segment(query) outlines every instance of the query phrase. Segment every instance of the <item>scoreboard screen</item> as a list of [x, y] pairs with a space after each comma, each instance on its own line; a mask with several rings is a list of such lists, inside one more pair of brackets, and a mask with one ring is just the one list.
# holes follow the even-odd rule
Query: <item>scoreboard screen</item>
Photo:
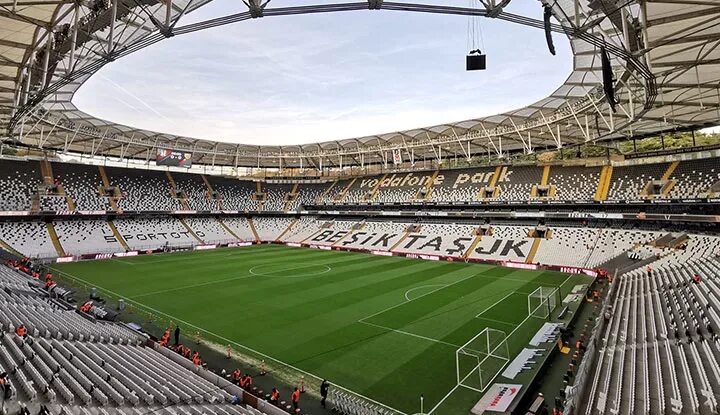
[[171, 149], [163, 149], [159, 148], [157, 151], [156, 160], [156, 165], [169, 166], [183, 167], [190, 168], [192, 164], [192, 154], [187, 152], [173, 150]]

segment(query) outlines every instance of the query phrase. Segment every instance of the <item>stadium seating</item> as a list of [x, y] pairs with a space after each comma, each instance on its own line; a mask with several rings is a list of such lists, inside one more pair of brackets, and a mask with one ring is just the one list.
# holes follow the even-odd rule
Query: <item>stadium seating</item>
[[291, 202], [288, 208], [289, 211], [295, 211], [302, 206], [314, 205], [320, 201], [322, 195], [326, 189], [328, 189], [332, 182], [328, 183], [300, 183], [297, 190], [298, 196], [295, 201]]
[[[225, 380], [193, 365], [167, 349], [146, 346], [146, 337], [117, 323], [103, 322], [83, 317], [75, 311], [53, 302], [41, 290], [29, 288], [33, 283], [29, 277], [0, 265], [0, 371], [8, 373], [10, 380], [19, 392], [11, 405], [18, 401], [32, 408], [43, 404], [54, 414], [112, 414], [135, 415], [152, 412], [172, 414], [221, 414], [256, 415], [262, 413], [254, 409], [231, 404], [234, 395], [241, 396], [243, 392]], [[20, 323], [28, 329], [28, 333], [23, 339], [12, 332]]]
[[107, 253], [124, 252], [124, 248], [114, 235], [107, 221], [103, 220], [73, 220], [71, 221], [54, 221], [53, 224], [59, 240], [67, 255], [77, 255], [99, 253]]
[[[385, 222], [372, 222], [342, 221], [338, 220], [329, 229], [323, 229], [305, 242], [309, 243], [323, 245], [335, 245], [348, 248], [359, 249], [374, 251], [389, 251], [400, 241], [404, 238], [408, 225], [407, 223], [398, 223], [389, 221]], [[340, 239], [337, 237], [343, 233], [347, 234]]]
[[30, 258], [53, 258], [59, 255], [51, 240], [45, 223], [37, 221], [24, 221], [22, 222], [0, 222], [0, 239], [6, 243], [15, 250]]
[[669, 166], [668, 163], [651, 164], [615, 167], [613, 171], [612, 179], [608, 197], [611, 200], [638, 200], [643, 198], [643, 191], [649, 182], [656, 180], [660, 180]]
[[123, 218], [114, 220], [116, 228], [128, 245], [131, 250], [142, 250], [162, 248], [166, 246], [173, 247], [188, 247], [197, 245], [202, 242], [195, 238], [192, 233], [179, 219], [168, 217], [163, 217], [159, 218], [149, 218], [127, 219]]
[[[612, 309], [613, 313], [601, 340], [597, 367], [590, 386], [584, 414], [623, 413], [684, 414], [717, 413], [719, 406], [715, 397], [720, 389], [720, 340], [717, 335], [720, 329], [720, 316], [717, 311], [720, 306], [720, 264], [715, 256], [698, 256], [694, 253], [695, 259], [683, 263], [667, 262], [655, 267], [652, 278], [642, 269], [629, 272], [621, 277]], [[702, 283], [694, 284], [690, 280], [695, 273], [702, 275]]]
[[330, 186], [325, 193], [322, 198], [322, 203], [330, 203], [339, 202], [345, 194], [346, 189], [353, 183], [353, 179], [339, 179], [330, 185]]
[[437, 177], [436, 184], [432, 187], [429, 200], [436, 202], [471, 202], [479, 200], [479, 194], [482, 188], [491, 185], [495, 170], [494, 166], [485, 168], [442, 170]]
[[281, 212], [285, 210], [285, 206], [287, 202], [287, 196], [291, 193], [293, 186], [292, 184], [277, 184], [265, 183], [263, 186], [263, 190], [266, 196], [266, 200], [263, 206], [263, 211], [279, 211]]
[[65, 190], [66, 194], [71, 197], [77, 210], [100, 211], [109, 211], [111, 208], [107, 198], [100, 197], [98, 193], [98, 189], [102, 184], [102, 180], [99, 173], [98, 167], [86, 165], [66, 163], [53, 163], [53, 173], [59, 180]]
[[430, 223], [421, 225], [418, 231], [408, 233], [407, 237], [400, 242], [394, 251], [405, 253], [418, 253], [423, 254], [456, 257], [460, 258], [469, 250], [476, 237], [475, 232], [477, 228], [476, 226], [464, 224], [438, 224]]
[[601, 168], [597, 167], [565, 167], [553, 166], [550, 171], [550, 175], [548, 185], [554, 186], [556, 190], [554, 199], [565, 200], [579, 200], [588, 201], [594, 199], [599, 184]]
[[256, 239], [250, 224], [247, 218], [241, 217], [231, 217], [227, 218], [223, 218], [222, 223], [235, 235], [242, 241], [255, 241]]
[[165, 173], [158, 171], [105, 167], [111, 187], [116, 185], [124, 196], [118, 201], [118, 207], [125, 211], [173, 211], [182, 209], [181, 203], [171, 195], [171, 186]]
[[669, 197], [675, 199], [693, 198], [708, 194], [712, 186], [720, 182], [720, 160], [716, 158], [712, 159], [691, 160], [680, 162], [678, 166], [670, 177], [674, 182], [673, 186], [670, 190]]
[[32, 205], [31, 195], [36, 192], [38, 185], [42, 183], [42, 178], [39, 172], [39, 163], [31, 161], [13, 161], [0, 159], [0, 210], [7, 211], [29, 211]]
[[541, 184], [543, 171], [542, 169], [534, 166], [511, 166], [507, 168], [508, 170], [508, 180], [504, 182], [500, 181], [497, 183], [500, 188], [500, 192], [498, 199], [504, 201], [525, 201], [531, 199], [532, 187]]
[[183, 192], [187, 199], [189, 210], [208, 211], [216, 211], [218, 208], [216, 201], [209, 197], [209, 190], [201, 175], [195, 174], [173, 172], [172, 176], [175, 182], [177, 190]]
[[302, 216], [300, 219], [292, 224], [290, 229], [286, 232], [281, 241], [292, 243], [300, 243], [319, 231], [319, 225], [317, 220], [315, 217], [307, 216]]
[[211, 217], [191, 217], [183, 219], [183, 220], [198, 237], [206, 244], [219, 244], [224, 243], [237, 242], [237, 238], [224, 227], [218, 219]]
[[[322, 203], [393, 203], [398, 204], [424, 200], [441, 203], [462, 203], [484, 201], [527, 202], [534, 198], [570, 201], [575, 200], [590, 201], [595, 199], [600, 184], [601, 166], [550, 166], [547, 181], [543, 182], [544, 166], [508, 166], [449, 169], [365, 176], [318, 183], [283, 183], [250, 181], [227, 177], [131, 168], [104, 167], [110, 186], [116, 186], [120, 192], [118, 206], [122, 211], [148, 211], [163, 212], [189, 209], [199, 211], [296, 211], [299, 207]], [[7, 160], [1, 159], [0, 164], [0, 210], [29, 211], [37, 201], [37, 209], [45, 211], [67, 211], [71, 200], [77, 210], [93, 211], [112, 210], [108, 198], [98, 196], [98, 188], [103, 182], [99, 167], [67, 163], [52, 162], [53, 175], [66, 191], [56, 196], [36, 193], [43, 181], [40, 172], [40, 162]], [[720, 192], [720, 157], [651, 164], [616, 164], [610, 177], [607, 200], [632, 201], [651, 198], [679, 199], [713, 197]], [[650, 182], [663, 184], [662, 192], [648, 194]], [[539, 193], [544, 182], [549, 194]]]
[[279, 237], [295, 219], [288, 217], [254, 217], [253, 222], [254, 226], [261, 241], [268, 242], [276, 241]]
[[255, 211], [259, 210], [259, 203], [252, 199], [253, 194], [257, 191], [255, 182], [223, 177], [207, 176], [214, 190], [219, 194], [222, 199], [222, 210]]

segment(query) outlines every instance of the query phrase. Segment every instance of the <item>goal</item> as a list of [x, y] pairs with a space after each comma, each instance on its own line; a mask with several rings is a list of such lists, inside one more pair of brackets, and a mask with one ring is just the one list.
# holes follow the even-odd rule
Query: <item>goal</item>
[[558, 287], [543, 287], [541, 286], [528, 295], [528, 315], [537, 318], [548, 319], [553, 311], [554, 311], [560, 302], [560, 293]]
[[492, 328], [485, 328], [456, 351], [457, 385], [478, 392], [484, 392], [495, 378], [510, 360], [506, 333]]

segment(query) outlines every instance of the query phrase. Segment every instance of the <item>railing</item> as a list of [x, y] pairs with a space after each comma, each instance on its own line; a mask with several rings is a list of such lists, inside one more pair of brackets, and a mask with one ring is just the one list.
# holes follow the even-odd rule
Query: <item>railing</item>
[[591, 375], [596, 363], [598, 356], [596, 352], [598, 342], [605, 328], [604, 310], [608, 310], [610, 305], [614, 300], [619, 282], [615, 274], [614, 279], [615, 283], [611, 285], [610, 290], [602, 304], [601, 313], [596, 320], [595, 326], [589, 339], [588, 340], [584, 358], [578, 367], [573, 386], [569, 390], [566, 397], [564, 413], [572, 415], [575, 408], [579, 408]]

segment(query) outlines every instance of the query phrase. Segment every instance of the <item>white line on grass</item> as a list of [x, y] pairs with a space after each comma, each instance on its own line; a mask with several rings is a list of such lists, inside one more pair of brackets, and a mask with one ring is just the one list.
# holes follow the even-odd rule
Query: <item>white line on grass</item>
[[460, 385], [458, 384], [450, 390], [450, 392], [443, 397], [427, 414], [428, 415], [432, 414], [441, 404], [457, 390]]
[[476, 317], [477, 319], [489, 321], [497, 323], [506, 325], [515, 326], [516, 323], [513, 323], [499, 320], [483, 317]]
[[210, 285], [242, 279], [249, 278], [253, 277], [253, 275], [242, 275], [244, 276], [239, 276], [218, 280], [195, 284], [178, 287], [167, 289], [155, 291], [141, 294], [130, 297], [131, 298], [138, 298], [171, 292], [184, 290], [186, 289], [193, 288]]
[[462, 278], [459, 280], [449, 284], [428, 292], [410, 300], [404, 301], [400, 303], [379, 311], [370, 315], [364, 317], [357, 321], [361, 322], [378, 315], [408, 303], [419, 299], [434, 293], [441, 290], [452, 286], [471, 278], [479, 276], [477, 275], [470, 275], [470, 276]]
[[[215, 337], [216, 338], [248, 351], [268, 360], [272, 361], [294, 370], [318, 381], [323, 379], [311, 373], [281, 361], [277, 359], [258, 351], [193, 324], [176, 317], [163, 312], [104, 288], [69, 273], [63, 271], [62, 273], [75, 279], [91, 286], [95, 286], [119, 298], [126, 298], [126, 301], [133, 303], [152, 312], [163, 315], [173, 320]], [[333, 385], [343, 389], [367, 401], [391, 410], [399, 414], [405, 415], [405, 413], [373, 399], [338, 385]]]
[[409, 294], [414, 291], [421, 288], [432, 287], [438, 287], [447, 285], [445, 284], [431, 284], [429, 285], [424, 285], [416, 287], [410, 289], [405, 292], [405, 297], [407, 301], [410, 301]]
[[130, 262], [125, 261], [115, 258], [111, 258], [111, 260], [117, 262], [122, 263], [128, 265], [134, 266], [137, 264]]
[[409, 336], [445, 345], [450, 346], [456, 349], [460, 348], [461, 346], [440, 340], [433, 338], [420, 335], [417, 334], [380, 325], [363, 321], [358, 321], [359, 323], [367, 325], [386, 330], [392, 332]]
[[[256, 268], [260, 268], [266, 266], [271, 266], [274, 264], [267, 263], [254, 266], [250, 268], [249, 273], [255, 276], [269, 277], [292, 278], [301, 278], [306, 277], [319, 276], [327, 273], [332, 271], [332, 268], [330, 266], [323, 264], [307, 264], [299, 266], [291, 267], [280, 268], [279, 270], [273, 271], [266, 273], [255, 271]], [[273, 272], [282, 272], [301, 269], [311, 267], [324, 267], [325, 269], [319, 272], [313, 273], [309, 273], [297, 275], [279, 275], [281, 276], [272, 275]]]
[[492, 308], [506, 299], [510, 296], [516, 293], [518, 291], [512, 291], [506, 295], [488, 307], [485, 308], [482, 312], [478, 313], [475, 317], [477, 318]]

